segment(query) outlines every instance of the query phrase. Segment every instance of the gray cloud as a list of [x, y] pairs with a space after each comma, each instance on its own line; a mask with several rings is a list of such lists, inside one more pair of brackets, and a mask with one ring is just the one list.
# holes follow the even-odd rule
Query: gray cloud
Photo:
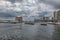
[[39, 3], [43, 2], [44, 3], [51, 5], [55, 7], [55, 9], [60, 9], [60, 0], [38, 0]]
[[[38, 0], [37, 4], [38, 3], [42, 3], [40, 2], [47, 4], [54, 6], [56, 9], [60, 9], [60, 0]], [[12, 3], [19, 2], [23, 2], [23, 0], [7, 0], [5, 1], [10, 1]]]
[[7, 0], [5, 1], [10, 1], [12, 3], [18, 2], [22, 2], [24, 0]]
[[[48, 13], [48, 15], [52, 14], [51, 12], [49, 12], [50, 10], [54, 10], [54, 9], [60, 9], [60, 3], [59, 0], [56, 1], [56, 0], [38, 0], [38, 1], [37, 0], [34, 0], [34, 3], [32, 3], [32, 1], [30, 1], [30, 3], [29, 2], [26, 2], [26, 0], [25, 1], [24, 0], [6, 0], [5, 3], [2, 2], [1, 4], [3, 5], [0, 5], [0, 14], [3, 15], [4, 14], [4, 15], [9, 15], [9, 16], [17, 16], [17, 15], [23, 15], [24, 14], [24, 15], [28, 15], [28, 16], [36, 16], [36, 15], [40, 15], [40, 14], [44, 16], [44, 14], [45, 12]], [[3, 14], [1, 14], [2, 12], [4, 12]], [[8, 1], [7, 3], [6, 1]], [[8, 9], [8, 12], [7, 12]], [[37, 4], [39, 4], [37, 5]], [[35, 2], [36, 1], [36, 2]], [[4, 14], [5, 13], [5, 14]], [[38, 13], [39, 13], [39, 14]]]

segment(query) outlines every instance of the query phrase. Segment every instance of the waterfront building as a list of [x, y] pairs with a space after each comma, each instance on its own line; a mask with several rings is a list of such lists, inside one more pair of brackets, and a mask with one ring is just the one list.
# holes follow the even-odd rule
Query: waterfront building
[[46, 22], [50, 21], [49, 20], [49, 17], [43, 17], [43, 21]]
[[60, 21], [60, 10], [56, 11], [54, 11], [54, 20], [59, 21]]
[[54, 18], [53, 16], [51, 20], [54, 20]]
[[22, 17], [18, 16], [17, 16], [15, 20], [17, 21], [15, 22], [22, 23]]
[[43, 20], [49, 20], [49, 17], [43, 17]]

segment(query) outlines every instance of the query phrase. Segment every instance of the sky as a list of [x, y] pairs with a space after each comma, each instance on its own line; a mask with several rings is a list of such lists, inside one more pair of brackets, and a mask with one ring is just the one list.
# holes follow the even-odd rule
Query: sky
[[55, 10], [59, 10], [60, 8], [60, 0], [0, 0], [0, 17], [9, 17], [22, 16], [26, 17], [26, 15], [29, 19], [32, 15], [32, 17], [37, 17], [37, 16], [41, 17], [44, 16], [53, 17], [53, 13]]

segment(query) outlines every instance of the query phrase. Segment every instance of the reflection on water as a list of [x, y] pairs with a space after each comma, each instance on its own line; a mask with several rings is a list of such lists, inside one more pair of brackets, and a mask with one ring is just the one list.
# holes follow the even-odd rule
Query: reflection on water
[[42, 26], [39, 24], [37, 24], [32, 26], [30, 25], [31, 26], [27, 25], [24, 25], [24, 29], [23, 30], [24, 34], [23, 37], [24, 35], [24, 40], [28, 40], [26, 39], [31, 40], [51, 40], [52, 33], [53, 31], [53, 27], [54, 29], [53, 25]]
[[55, 30], [53, 36], [53, 40], [60, 40], [60, 25], [55, 25]]
[[22, 24], [0, 24], [0, 40], [14, 40], [12, 39], [17, 40], [21, 40], [22, 33], [21, 30]]
[[31, 25], [23, 24], [0, 24], [0, 40], [59, 40], [60, 36], [59, 37], [60, 33], [60, 29], [59, 25], [52, 25], [48, 24], [47, 26], [43, 26], [39, 24], [41, 23], [36, 23], [35, 25]]

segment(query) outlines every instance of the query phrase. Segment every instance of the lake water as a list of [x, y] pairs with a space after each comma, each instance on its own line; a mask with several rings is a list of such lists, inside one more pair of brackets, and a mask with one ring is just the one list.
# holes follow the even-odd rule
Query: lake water
[[60, 40], [60, 25], [53, 25], [49, 24], [47, 25], [48, 26], [40, 25], [40, 23], [36, 23], [35, 25], [21, 24], [10, 24], [4, 23], [0, 23], [0, 40]]

